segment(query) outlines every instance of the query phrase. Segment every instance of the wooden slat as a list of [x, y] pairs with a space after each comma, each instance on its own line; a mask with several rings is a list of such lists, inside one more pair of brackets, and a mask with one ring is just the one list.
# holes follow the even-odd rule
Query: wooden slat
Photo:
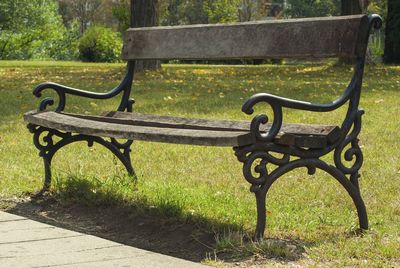
[[[115, 112], [105, 112], [102, 116], [71, 114], [60, 114], [52, 112], [44, 112], [40, 113], [30, 112], [25, 115], [25, 121], [50, 128], [90, 135], [107, 137], [122, 138], [184, 144], [208, 145], [213, 146], [240, 146], [254, 143], [255, 139], [250, 132], [250, 123], [246, 121], [191, 119], [178, 117], [151, 115], [137, 113]], [[340, 136], [340, 129], [336, 126], [313, 125], [297, 124], [284, 124], [281, 129], [280, 133], [276, 136], [275, 141], [278, 144], [307, 148], [322, 148], [336, 141]], [[266, 127], [266, 131], [270, 128], [270, 123]]]
[[239, 146], [254, 143], [254, 138], [249, 132], [237, 131], [218, 131], [191, 129], [182, 129], [162, 127], [154, 127], [133, 125], [105, 122], [80, 118], [60, 113], [49, 111], [43, 112], [29, 112], [24, 115], [25, 121], [37, 125], [69, 132], [95, 136], [119, 138], [134, 140], [140, 140], [160, 142], [180, 144], [188, 144], [214, 146]]
[[149, 59], [214, 59], [277, 58], [342, 57], [356, 57], [357, 51], [358, 34], [360, 27], [364, 27], [367, 22], [367, 17], [363, 15], [317, 18], [279, 20], [231, 24], [207, 25], [197, 25], [166, 27], [138, 28], [131, 28], [126, 32], [122, 57], [126, 60]]
[[[250, 121], [232, 120], [217, 120], [195, 119], [167, 116], [152, 115], [146, 114], [109, 111], [110, 112], [105, 112], [100, 116], [77, 115], [84, 118], [89, 118], [93, 120], [105, 120], [110, 122], [148, 126], [153, 126], [192, 129], [204, 129], [230, 131], [244, 131], [248, 132], [250, 128]], [[340, 130], [339, 126], [325, 125], [297, 124], [292, 124], [283, 124], [280, 131], [277, 136], [276, 141], [278, 144], [293, 145], [300, 147], [317, 148], [325, 147], [328, 144], [332, 144], [340, 138]], [[324, 141], [317, 147], [311, 145], [311, 140], [314, 139], [314, 143], [319, 137], [323, 137]], [[265, 131], [269, 130], [272, 124], [268, 123], [265, 127]]]

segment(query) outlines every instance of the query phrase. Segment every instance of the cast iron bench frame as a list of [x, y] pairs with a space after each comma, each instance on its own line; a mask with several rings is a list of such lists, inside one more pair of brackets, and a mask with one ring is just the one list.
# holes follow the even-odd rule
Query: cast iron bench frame
[[[368, 230], [368, 221], [366, 209], [359, 190], [359, 171], [363, 162], [363, 156], [357, 139], [361, 129], [361, 117], [365, 111], [358, 108], [360, 98], [366, 53], [369, 36], [372, 27], [377, 29], [381, 27], [382, 21], [378, 15], [361, 15], [357, 16], [287, 20], [280, 22], [263, 22], [227, 25], [209, 25], [129, 29], [125, 38], [123, 53], [123, 58], [128, 61], [126, 76], [119, 85], [107, 93], [96, 93], [77, 89], [49, 82], [41, 84], [34, 89], [33, 94], [39, 98], [44, 89], [53, 89], [58, 95], [58, 104], [54, 112], [45, 110], [48, 106], [55, 104], [53, 98], [44, 98], [40, 103], [38, 111], [27, 112], [24, 117], [33, 136], [33, 141], [44, 161], [45, 173], [44, 186], [40, 193], [47, 191], [51, 183], [51, 162], [56, 152], [64, 146], [79, 141], [86, 141], [90, 147], [95, 143], [105, 146], [123, 163], [129, 174], [134, 175], [130, 157], [131, 147], [134, 139], [178, 143], [218, 146], [232, 145], [238, 160], [243, 163], [243, 175], [251, 185], [251, 191], [256, 195], [257, 214], [256, 238], [263, 238], [266, 220], [266, 195], [271, 186], [279, 177], [296, 168], [306, 167], [309, 174], [314, 174], [318, 168], [330, 174], [345, 188], [356, 206], [361, 229]], [[255, 116], [244, 131], [243, 122], [237, 123], [233, 121], [194, 121], [192, 127], [190, 119], [137, 115], [131, 111], [134, 101], [130, 96], [135, 68], [135, 60], [158, 59], [218, 59], [283, 57], [298, 58], [311, 57], [324, 58], [339, 56], [349, 57], [355, 59], [354, 74], [348, 86], [338, 99], [329, 104], [316, 104], [284, 98], [265, 93], [255, 94], [246, 101], [242, 107], [244, 113], [251, 115], [256, 104], [263, 103], [272, 106], [273, 120], [265, 129], [268, 118], [264, 113]], [[318, 112], [327, 112], [335, 110], [348, 102], [347, 114], [340, 128], [331, 129], [336, 136], [328, 143], [324, 140], [323, 145], [318, 144], [321, 137], [311, 134], [289, 135], [289, 143], [281, 143], [277, 137], [286, 126], [282, 124], [283, 117], [282, 108], [290, 108]], [[121, 101], [116, 113], [123, 118], [113, 118], [114, 114], [99, 116], [76, 115], [64, 113], [67, 94], [94, 99], [110, 99], [122, 93]], [[204, 131], [233, 135], [234, 142], [225, 137], [209, 138]], [[334, 165], [330, 165], [319, 158], [333, 151]], [[95, 129], [87, 130], [81, 125], [93, 124]], [[161, 124], [169, 133], [157, 133]], [[225, 124], [233, 124], [233, 129], [228, 130], [221, 126]], [[270, 38], [261, 41], [269, 44], [257, 43], [258, 38]], [[127, 138], [125, 143], [118, 142], [116, 138]], [[276, 168], [269, 173], [267, 165], [272, 165]], [[185, 136], [179, 132], [188, 133], [187, 140], [179, 138]], [[213, 37], [215, 41], [203, 40], [204, 37]], [[282, 158], [275, 156], [270, 152], [282, 154]], [[198, 130], [200, 138], [192, 135]], [[136, 133], [143, 126], [144, 132]], [[241, 135], [230, 131], [242, 131]], [[350, 166], [343, 161], [342, 154]], [[60, 141], [55, 141], [54, 137], [59, 137]], [[126, 113], [132, 113], [131, 118]]]

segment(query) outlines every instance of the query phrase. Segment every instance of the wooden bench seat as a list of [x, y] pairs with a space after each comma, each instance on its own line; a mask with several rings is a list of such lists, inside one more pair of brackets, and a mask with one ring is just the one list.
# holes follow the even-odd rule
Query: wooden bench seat
[[[41, 112], [33, 111], [25, 114], [24, 118], [29, 123], [45, 127], [62, 131], [95, 136], [170, 143], [215, 146], [226, 146], [233, 147], [249, 145], [257, 142], [254, 136], [250, 131], [250, 122], [246, 121], [224, 120], [191, 119], [187, 118], [167, 116], [161, 116], [137, 113], [117, 112], [107, 112], [100, 116], [87, 115], [67, 113], [58, 113], [51, 111], [43, 111]], [[306, 148], [323, 148], [337, 141], [340, 137], [340, 128], [336, 126], [293, 124], [284, 124], [278, 134], [275, 138], [274, 142], [278, 144]], [[267, 131], [270, 124], [267, 124], [266, 129]]]

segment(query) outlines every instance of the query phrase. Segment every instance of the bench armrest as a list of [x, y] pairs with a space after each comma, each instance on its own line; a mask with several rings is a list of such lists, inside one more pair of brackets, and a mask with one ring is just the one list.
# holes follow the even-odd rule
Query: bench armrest
[[367, 47], [369, 35], [372, 29], [372, 28], [379, 29], [382, 25], [382, 20], [380, 16], [372, 14], [368, 16], [368, 23], [363, 36], [365, 39], [361, 44], [361, 48], [357, 48], [365, 51], [360, 55], [364, 55], [363, 57], [359, 57], [354, 68], [354, 75], [348, 87], [340, 97], [331, 103], [318, 104], [291, 99], [281, 97], [265, 93], [256, 94], [249, 98], [242, 106], [242, 111], [247, 114], [251, 115], [254, 111], [253, 107], [257, 104], [261, 102], [269, 104], [272, 108], [273, 112], [273, 122], [268, 132], [262, 132], [260, 129], [261, 124], [266, 124], [269, 119], [267, 115], [263, 114], [256, 115], [251, 122], [250, 130], [255, 135], [257, 140], [264, 142], [272, 141], [273, 139], [278, 133], [282, 125], [282, 107], [308, 111], [321, 112], [327, 112], [335, 110], [341, 106], [351, 98], [354, 100], [350, 102], [350, 106], [354, 106], [352, 110], [357, 110], [363, 74], [365, 53]]
[[[133, 99], [128, 99], [133, 78], [134, 67], [133, 64], [128, 64], [127, 72], [124, 78], [120, 84], [113, 89], [109, 91], [104, 93], [100, 93], [89, 91], [79, 89], [51, 82], [46, 82], [38, 85], [33, 91], [33, 95], [39, 98], [42, 96], [42, 92], [47, 89], [54, 90], [57, 94], [59, 98], [58, 104], [55, 110], [56, 112], [60, 112], [64, 110], [66, 101], [66, 94], [84, 97], [94, 99], [108, 99], [113, 97], [117, 95], [122, 91], [124, 91], [124, 96], [120, 106], [117, 110], [123, 110], [125, 109], [130, 110], [133, 103]], [[41, 101], [38, 109], [41, 111], [45, 110], [47, 106], [55, 104], [53, 98], [47, 97]]]
[[268, 116], [264, 114], [260, 114], [254, 117], [251, 123], [250, 129], [252, 133], [254, 133], [257, 139], [264, 142], [272, 141], [273, 139], [278, 133], [282, 125], [282, 107], [309, 111], [326, 112], [334, 110], [346, 102], [349, 98], [356, 82], [356, 79], [353, 79], [346, 91], [341, 97], [331, 103], [325, 104], [318, 104], [281, 97], [266, 93], [259, 93], [252, 96], [243, 104], [242, 109], [243, 112], [249, 115], [253, 114], [255, 105], [262, 102], [270, 105], [273, 111], [273, 120], [272, 125], [267, 133], [260, 131], [261, 124], [266, 124], [269, 120]]

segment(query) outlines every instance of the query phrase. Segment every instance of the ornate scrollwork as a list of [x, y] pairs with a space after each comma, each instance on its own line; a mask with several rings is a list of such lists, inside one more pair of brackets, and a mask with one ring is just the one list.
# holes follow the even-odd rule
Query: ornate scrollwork
[[[256, 139], [263, 142], [267, 142], [272, 141], [274, 137], [278, 134], [282, 124], [282, 108], [279, 104], [273, 103], [266, 102], [271, 105], [273, 112], [273, 121], [271, 126], [267, 132], [265, 132], [261, 129], [261, 125], [266, 125], [269, 121], [269, 117], [265, 114], [261, 114], [257, 115], [252, 119], [250, 127], [251, 132], [255, 135]], [[251, 98], [243, 105], [242, 110], [244, 113], [251, 115], [254, 111], [253, 107], [258, 103], [264, 101], [261, 99], [257, 99]]]
[[64, 133], [57, 130], [47, 128], [31, 124], [28, 124], [28, 128], [33, 135], [33, 141], [36, 148], [41, 152], [38, 154], [42, 157], [46, 156], [51, 152], [55, 145], [53, 137], [57, 136], [64, 139], [71, 137], [71, 133]]
[[[37, 86], [33, 91], [33, 95], [39, 98], [42, 96], [42, 92], [47, 89], [52, 90], [58, 95], [58, 103], [55, 109], [56, 112], [61, 112], [64, 110], [66, 103], [66, 94], [84, 97], [94, 99], [108, 99], [113, 97], [123, 92], [122, 100], [119, 106], [118, 111], [122, 111], [126, 110], [131, 113], [132, 109], [132, 105], [134, 104], [134, 100], [129, 98], [132, 84], [135, 65], [133, 61], [128, 62], [126, 74], [124, 78], [120, 84], [113, 89], [105, 93], [100, 93], [89, 91], [79, 89], [70, 87], [55, 83], [49, 82], [43, 83]], [[38, 110], [41, 111], [46, 110], [48, 106], [54, 105], [55, 102], [53, 98], [47, 97], [40, 102]]]
[[[59, 85], [54, 83], [44, 83], [38, 86], [37, 86], [33, 92], [33, 95], [39, 98], [42, 96], [42, 91], [46, 89], [51, 89], [55, 91], [57, 93], [58, 97], [58, 104], [55, 110], [56, 112], [60, 112], [64, 110], [66, 101], [66, 95], [64, 91], [62, 90], [62, 86]], [[41, 111], [46, 110], [48, 106], [50, 106], [54, 105], [54, 99], [49, 97], [47, 97], [42, 100], [39, 105], [39, 109], [37, 110]]]
[[[80, 141], [86, 141], [89, 147], [92, 147], [95, 142], [102, 145], [112, 152], [124, 165], [130, 175], [134, 175], [134, 171], [131, 163], [130, 154], [130, 147], [134, 141], [130, 140], [123, 143], [118, 142], [117, 140], [112, 138], [108, 141], [100, 137], [78, 134], [73, 134], [69, 132], [65, 133], [57, 130], [31, 124], [28, 124], [28, 128], [33, 135], [33, 140], [34, 144], [39, 151], [39, 156], [43, 157], [45, 168], [45, 179], [43, 189], [37, 194], [39, 195], [43, 194], [50, 187], [51, 179], [51, 161], [56, 152], [63, 147], [69, 144]], [[54, 138], [60, 138], [56, 141]]]
[[[267, 167], [269, 163], [276, 166], [281, 166], [287, 164], [290, 160], [290, 155], [284, 153], [281, 158], [274, 156], [270, 152], [266, 151], [248, 151], [247, 148], [235, 148], [236, 154], [239, 160], [239, 161], [243, 163], [243, 174], [246, 180], [252, 185], [251, 190], [253, 192], [257, 191], [261, 185], [264, 185], [269, 175]], [[259, 176], [253, 174], [255, 173]]]
[[[336, 167], [340, 170], [345, 174], [354, 174], [358, 172], [362, 165], [363, 161], [363, 155], [360, 146], [358, 145], [359, 139], [358, 141], [358, 136], [361, 130], [361, 118], [364, 113], [364, 110], [357, 110], [352, 117], [353, 124], [352, 122], [353, 127], [351, 133], [346, 136], [343, 140], [336, 148], [334, 152], [334, 160]], [[342, 153], [344, 157], [344, 160], [350, 163], [354, 160], [350, 167], [346, 166], [343, 162]], [[350, 144], [350, 148], [346, 149]]]

